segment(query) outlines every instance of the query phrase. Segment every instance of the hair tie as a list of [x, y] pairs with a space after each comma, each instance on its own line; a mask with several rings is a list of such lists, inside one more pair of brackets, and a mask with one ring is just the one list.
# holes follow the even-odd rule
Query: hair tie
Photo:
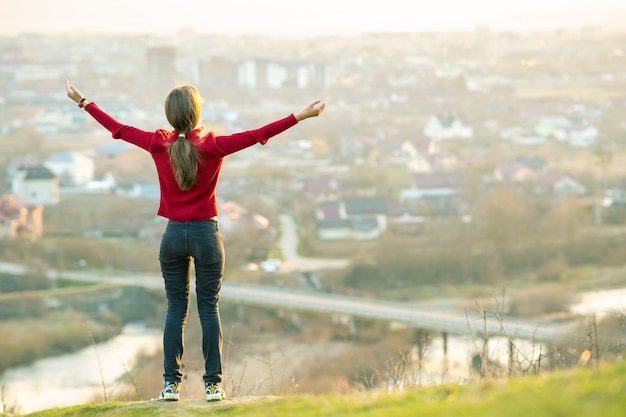
[[183, 138], [181, 139], [184, 139], [186, 138], [185, 134], [181, 133], [179, 133], [177, 138], [179, 139]]

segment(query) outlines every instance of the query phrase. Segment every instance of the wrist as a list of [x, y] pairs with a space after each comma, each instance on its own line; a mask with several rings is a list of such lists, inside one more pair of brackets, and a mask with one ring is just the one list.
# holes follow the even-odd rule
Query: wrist
[[84, 108], [88, 103], [88, 102], [85, 97], [82, 97], [78, 102], [78, 107], [80, 108]]

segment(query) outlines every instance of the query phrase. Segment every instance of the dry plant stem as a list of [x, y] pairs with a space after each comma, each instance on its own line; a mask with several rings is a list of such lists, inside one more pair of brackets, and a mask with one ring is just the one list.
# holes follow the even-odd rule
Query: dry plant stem
[[270, 378], [270, 382], [272, 385], [272, 392], [276, 394], [276, 384], [274, 370], [274, 365], [278, 362], [284, 357], [284, 353], [281, 353], [278, 358], [273, 361], [271, 359], [271, 354], [268, 350], [268, 356], [267, 360], [254, 357], [252, 357], [268, 367]]
[[485, 308], [483, 308], [482, 304], [479, 299], [477, 303], [479, 310], [482, 314], [483, 322], [484, 333], [483, 344], [482, 348], [479, 347], [473, 335], [467, 310], [465, 310], [468, 329], [475, 347], [479, 353], [481, 360], [480, 373], [481, 379], [487, 375], [487, 371], [489, 371], [488, 360], [488, 344], [487, 321], [487, 313]]
[[102, 366], [102, 364], [94, 337], [88, 322], [85, 318], [85, 322], [90, 338], [91, 342], [95, 352], [98, 364], [103, 392], [103, 396], [105, 403], [108, 399], [106, 385], [104, 380], [104, 376]]
[[483, 346], [483, 359], [481, 367], [481, 377], [485, 377], [488, 371], [489, 371], [487, 357], [488, 359], [488, 344], [489, 338], [487, 324], [487, 312], [484, 308], [482, 312], [483, 314], [484, 335]]
[[18, 406], [9, 404], [6, 398], [5, 389], [5, 385], [3, 384], [0, 390], [0, 402], [2, 409], [0, 415], [9, 417], [14, 416], [20, 416], [21, 414]]
[[599, 346], [597, 328], [597, 326], [596, 317], [595, 312], [592, 317], [593, 319], [593, 323], [594, 341], [593, 345], [594, 345], [596, 353], [594, 362], [597, 366], [599, 363], [600, 356], [599, 355]]
[[[230, 380], [231, 388], [225, 387], [227, 388], [227, 392], [234, 396], [241, 394], [241, 390], [247, 367], [248, 361], [244, 361], [243, 367], [239, 376], [238, 381], [231, 377]], [[231, 351], [233, 347], [234, 343], [230, 336], [226, 343], [226, 347], [224, 356], [227, 369], [229, 367]], [[235, 327], [231, 326], [231, 330]]]
[[125, 361], [121, 361], [124, 370], [124, 374], [127, 375], [131, 382], [135, 390], [136, 395], [140, 397], [141, 393], [137, 383], [135, 379], [124, 362]]
[[[514, 340], [509, 333], [505, 329], [503, 320], [499, 312], [496, 312], [496, 318], [499, 322], [502, 333], [506, 336], [509, 344], [509, 374], [513, 373], [512, 372], [513, 360], [513, 353], [516, 352], [519, 359], [520, 355], [524, 361], [528, 364], [528, 369], [532, 367], [534, 362], [532, 358], [530, 358], [524, 354], [514, 342]], [[541, 369], [541, 361], [542, 357], [541, 350], [541, 345], [540, 347], [540, 352], [538, 360], [538, 364], [535, 368], [535, 374]], [[536, 342], [534, 336], [531, 341], [533, 345], [533, 353], [534, 351]], [[523, 369], [521, 361], [518, 359], [517, 363], [520, 369]], [[496, 302], [497, 305], [497, 299]]]

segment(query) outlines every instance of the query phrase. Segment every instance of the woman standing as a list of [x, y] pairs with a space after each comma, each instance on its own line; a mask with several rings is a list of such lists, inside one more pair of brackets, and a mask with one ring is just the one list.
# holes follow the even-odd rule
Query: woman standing
[[270, 139], [307, 118], [319, 116], [327, 106], [325, 101], [315, 100], [298, 113], [292, 114], [257, 129], [229, 135], [217, 136], [212, 132], [202, 134], [200, 126], [200, 95], [194, 87], [187, 85], [174, 88], [168, 95], [165, 102], [165, 115], [173, 130], [160, 129], [150, 132], [120, 123], [98, 107], [96, 103], [88, 101], [78, 89], [66, 81], [66, 94], [112, 134], [113, 138], [131, 143], [149, 152], [155, 162], [160, 188], [160, 201], [157, 214], [169, 219], [160, 244], [159, 259], [167, 297], [167, 310], [165, 319], [163, 341], [164, 365], [164, 387], [159, 396], [160, 400], [178, 400], [182, 377], [181, 364], [183, 354], [184, 330], [187, 319], [190, 300], [190, 263], [193, 258], [196, 274], [196, 290], [198, 310], [202, 331], [202, 348], [205, 364], [204, 381], [207, 401], [225, 399], [225, 393], [222, 387], [222, 330], [218, 304], [224, 267], [224, 248], [217, 221], [216, 185], [224, 157], [258, 143], [265, 144]]

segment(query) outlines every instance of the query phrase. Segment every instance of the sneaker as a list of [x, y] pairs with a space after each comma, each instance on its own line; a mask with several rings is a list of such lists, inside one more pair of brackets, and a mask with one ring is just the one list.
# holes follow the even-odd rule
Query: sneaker
[[173, 401], [179, 401], [179, 396], [180, 382], [166, 382], [164, 388], [161, 392], [158, 399], [160, 400]]
[[206, 397], [207, 401], [218, 401], [226, 398], [226, 395], [219, 383], [205, 383]]

